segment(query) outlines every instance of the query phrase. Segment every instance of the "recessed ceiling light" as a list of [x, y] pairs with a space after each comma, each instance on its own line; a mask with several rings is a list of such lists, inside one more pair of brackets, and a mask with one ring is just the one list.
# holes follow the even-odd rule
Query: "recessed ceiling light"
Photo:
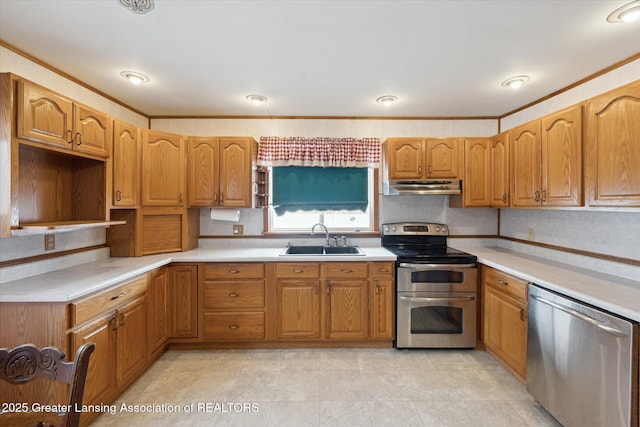
[[384, 106], [388, 106], [392, 104], [393, 102], [397, 101], [397, 97], [392, 95], [385, 95], [387, 96], [382, 96], [376, 99], [376, 102], [383, 104]]
[[149, 12], [154, 9], [154, 0], [119, 0], [120, 4], [131, 11], [137, 14], [145, 14]]
[[254, 94], [252, 95], [247, 95], [245, 99], [250, 102], [257, 106], [261, 105], [263, 103], [267, 102], [268, 98], [262, 95]]
[[635, 0], [615, 10], [607, 17], [607, 21], [611, 23], [628, 23], [633, 22], [640, 19], [640, 0]]
[[121, 76], [129, 80], [132, 84], [136, 85], [140, 85], [140, 84], [149, 82], [150, 80], [148, 77], [140, 73], [132, 71], [121, 71]]
[[526, 75], [520, 75], [507, 79], [500, 84], [504, 87], [508, 87], [513, 89], [517, 89], [519, 88], [530, 80], [530, 76]]

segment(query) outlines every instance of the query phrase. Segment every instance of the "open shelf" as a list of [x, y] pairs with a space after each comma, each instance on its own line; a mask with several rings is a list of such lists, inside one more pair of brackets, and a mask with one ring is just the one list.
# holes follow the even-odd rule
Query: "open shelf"
[[101, 227], [106, 228], [112, 226], [126, 224], [126, 221], [93, 221], [87, 220], [85, 221], [70, 221], [52, 222], [34, 223], [22, 224], [19, 226], [12, 229], [12, 235], [16, 236], [37, 234], [41, 234], [45, 232], [60, 232]]

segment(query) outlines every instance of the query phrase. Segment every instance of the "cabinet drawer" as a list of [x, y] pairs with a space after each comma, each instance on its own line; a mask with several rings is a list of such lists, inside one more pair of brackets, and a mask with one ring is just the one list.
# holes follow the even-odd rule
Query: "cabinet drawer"
[[204, 276], [205, 280], [236, 279], [264, 279], [264, 263], [221, 263], [219, 264], [206, 264], [204, 270]]
[[147, 284], [146, 276], [141, 276], [125, 284], [112, 288], [100, 293], [71, 303], [71, 318], [72, 326], [76, 326], [101, 314], [112, 310], [135, 297], [145, 292]]
[[315, 278], [319, 277], [319, 273], [320, 269], [319, 264], [313, 263], [279, 263], [276, 267], [276, 274], [277, 278]]
[[483, 267], [484, 282], [498, 289], [507, 294], [520, 299], [526, 302], [527, 300], [527, 290], [528, 282], [524, 280], [492, 268], [488, 267]]
[[204, 327], [204, 340], [262, 340], [265, 336], [264, 312], [247, 312], [237, 313], [233, 313], [208, 313], [204, 315], [205, 322]]
[[360, 263], [327, 263], [324, 265], [325, 271], [325, 276], [328, 278], [366, 278], [368, 275], [368, 267], [367, 263], [364, 262]]
[[394, 262], [374, 262], [373, 276], [377, 278], [380, 277], [394, 277], [395, 267]]
[[265, 294], [264, 289], [264, 281], [255, 281], [219, 282], [213, 281], [204, 283], [204, 309], [235, 308], [260, 308], [264, 307]]

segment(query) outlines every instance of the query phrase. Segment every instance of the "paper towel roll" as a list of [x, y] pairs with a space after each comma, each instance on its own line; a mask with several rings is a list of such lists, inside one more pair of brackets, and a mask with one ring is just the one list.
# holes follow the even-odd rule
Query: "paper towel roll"
[[240, 218], [240, 211], [236, 209], [237, 210], [231, 209], [219, 209], [211, 208], [210, 211], [210, 216], [211, 220], [228, 221], [238, 222]]

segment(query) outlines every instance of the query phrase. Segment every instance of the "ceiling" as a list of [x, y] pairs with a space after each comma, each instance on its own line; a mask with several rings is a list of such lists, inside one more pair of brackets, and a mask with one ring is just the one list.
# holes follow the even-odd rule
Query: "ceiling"
[[[499, 116], [541, 98], [640, 52], [640, 21], [630, 24], [609, 24], [606, 19], [610, 12], [630, 1], [619, 0], [377, 1], [249, 1], [155, 0], [155, 8], [148, 14], [138, 15], [121, 6], [117, 0], [0, 0], [0, 40], [58, 69], [149, 116], [331, 116], [474, 117]], [[501, 81], [521, 73], [532, 76], [529, 83], [517, 90], [501, 87]], [[150, 82], [134, 87], [119, 75], [122, 70], [133, 70], [149, 76]], [[268, 102], [257, 107], [244, 99], [249, 93], [268, 96]], [[383, 95], [395, 95], [399, 100], [387, 108], [374, 100]]]

